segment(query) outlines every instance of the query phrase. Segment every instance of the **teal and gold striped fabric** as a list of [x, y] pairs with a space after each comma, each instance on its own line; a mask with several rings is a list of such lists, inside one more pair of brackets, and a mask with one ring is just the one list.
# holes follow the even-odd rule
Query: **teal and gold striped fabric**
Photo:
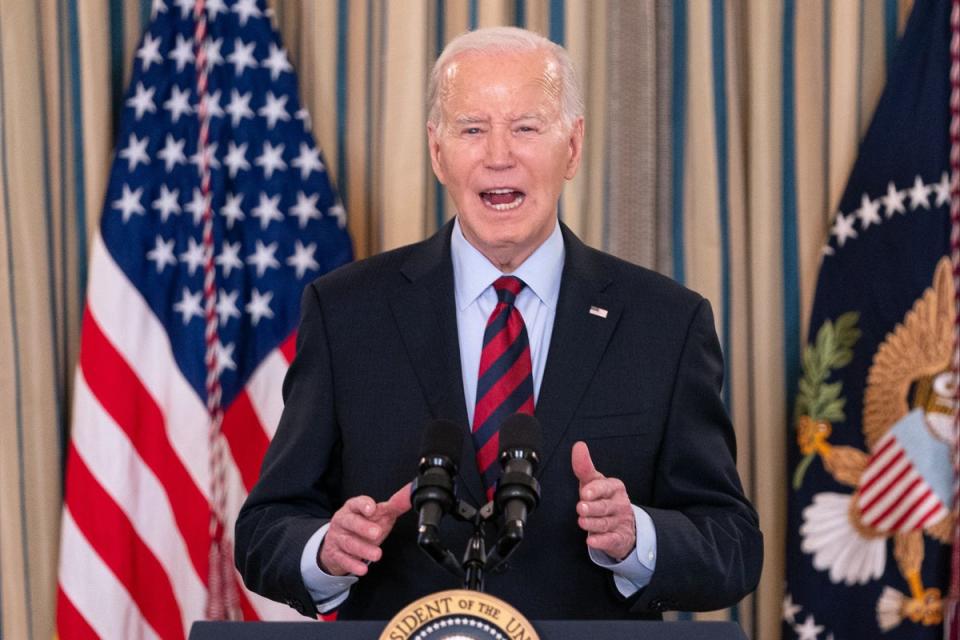
[[[726, 397], [737, 427], [741, 476], [759, 511], [766, 538], [766, 566], [759, 591], [733, 610], [694, 616], [738, 619], [752, 638], [777, 637], [783, 584], [786, 485], [784, 467], [789, 395], [794, 385], [820, 254], [830, 219], [882, 86], [911, 0], [273, 0], [274, 15], [297, 71], [316, 135], [344, 197], [356, 251], [361, 257], [421, 239], [456, 212], [431, 175], [425, 141], [425, 83], [432, 61], [450, 37], [479, 26], [516, 24], [544, 33], [567, 47], [578, 69], [588, 111], [584, 165], [561, 199], [561, 216], [587, 243], [669, 274], [707, 296], [713, 304], [727, 360]], [[49, 638], [53, 633], [61, 475], [85, 282], [88, 245], [101, 208], [122, 96], [142, 27], [150, 16], [150, 0], [0, 0], [0, 416], [0, 629], [4, 638]]]

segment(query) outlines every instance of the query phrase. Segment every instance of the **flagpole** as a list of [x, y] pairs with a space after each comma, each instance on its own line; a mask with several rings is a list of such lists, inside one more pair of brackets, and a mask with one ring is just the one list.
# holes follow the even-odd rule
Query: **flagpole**
[[208, 153], [211, 116], [208, 103], [207, 17], [205, 11], [205, 0], [197, 0], [194, 6], [195, 28], [194, 40], [197, 87], [199, 129], [197, 143], [198, 166], [200, 175], [200, 190], [204, 204], [202, 233], [204, 281], [203, 290], [205, 326], [205, 352], [207, 407], [210, 420], [209, 442], [210, 450], [211, 492], [209, 574], [206, 610], [206, 618], [214, 620], [241, 620], [233, 574], [233, 560], [224, 533], [226, 510], [224, 449], [226, 445], [222, 436], [223, 411], [221, 402], [222, 392], [219, 377], [218, 354], [219, 344], [215, 273], [210, 159]]
[[950, 170], [951, 254], [954, 284], [954, 348], [952, 365], [954, 385], [954, 498], [953, 515], [955, 519], [951, 564], [950, 588], [944, 620], [944, 637], [948, 640], [960, 640], [960, 518], [956, 517], [960, 509], [960, 0], [953, 0], [950, 21], [951, 30], [950, 51], [951, 60], [950, 75], [951, 88], [950, 99]]

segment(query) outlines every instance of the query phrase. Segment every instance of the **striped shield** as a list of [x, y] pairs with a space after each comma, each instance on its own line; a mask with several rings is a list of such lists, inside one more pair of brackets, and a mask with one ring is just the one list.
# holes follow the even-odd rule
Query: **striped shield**
[[922, 409], [915, 409], [900, 420], [877, 442], [861, 481], [857, 504], [862, 516], [862, 522], [874, 530], [885, 533], [904, 533], [920, 529], [939, 521], [947, 515], [951, 489], [949, 447], [938, 439], [927, 429]]

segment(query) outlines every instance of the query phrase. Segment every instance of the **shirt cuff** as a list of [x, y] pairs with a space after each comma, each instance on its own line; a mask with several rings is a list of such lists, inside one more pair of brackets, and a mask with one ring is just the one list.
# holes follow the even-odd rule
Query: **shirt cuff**
[[614, 575], [614, 582], [619, 592], [625, 597], [629, 597], [649, 584], [656, 566], [657, 549], [656, 532], [651, 518], [648, 513], [639, 507], [632, 505], [634, 512], [637, 538], [635, 550], [620, 562], [616, 561], [604, 552], [588, 548], [589, 556], [594, 563], [611, 571]]
[[317, 560], [317, 555], [321, 544], [329, 528], [329, 522], [314, 533], [307, 542], [302, 553], [300, 565], [301, 574], [304, 585], [314, 601], [320, 613], [326, 613], [335, 609], [348, 598], [351, 586], [360, 578], [351, 575], [341, 576], [331, 576], [319, 567]]

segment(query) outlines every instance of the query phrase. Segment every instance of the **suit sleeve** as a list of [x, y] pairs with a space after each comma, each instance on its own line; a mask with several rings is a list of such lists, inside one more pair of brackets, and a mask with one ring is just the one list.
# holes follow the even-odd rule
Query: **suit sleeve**
[[651, 581], [630, 606], [636, 612], [675, 610], [712, 610], [730, 606], [756, 588], [760, 575], [764, 547], [756, 512], [744, 495], [735, 466], [736, 452], [734, 432], [720, 394], [723, 376], [723, 363], [709, 302], [701, 300], [687, 329], [687, 334], [676, 371], [667, 423], [657, 460], [652, 505], [642, 505], [654, 521], [657, 543], [657, 565]]
[[288, 371], [283, 384], [284, 408], [277, 431], [264, 458], [260, 477], [240, 511], [235, 527], [235, 561], [247, 587], [268, 598], [286, 603], [305, 616], [316, 617], [316, 606], [302, 581], [300, 566], [301, 553], [310, 537], [329, 520], [339, 505], [338, 473], [340, 439], [335, 410], [330, 352], [319, 297], [313, 285], [303, 291], [301, 321], [297, 338], [297, 354]]

